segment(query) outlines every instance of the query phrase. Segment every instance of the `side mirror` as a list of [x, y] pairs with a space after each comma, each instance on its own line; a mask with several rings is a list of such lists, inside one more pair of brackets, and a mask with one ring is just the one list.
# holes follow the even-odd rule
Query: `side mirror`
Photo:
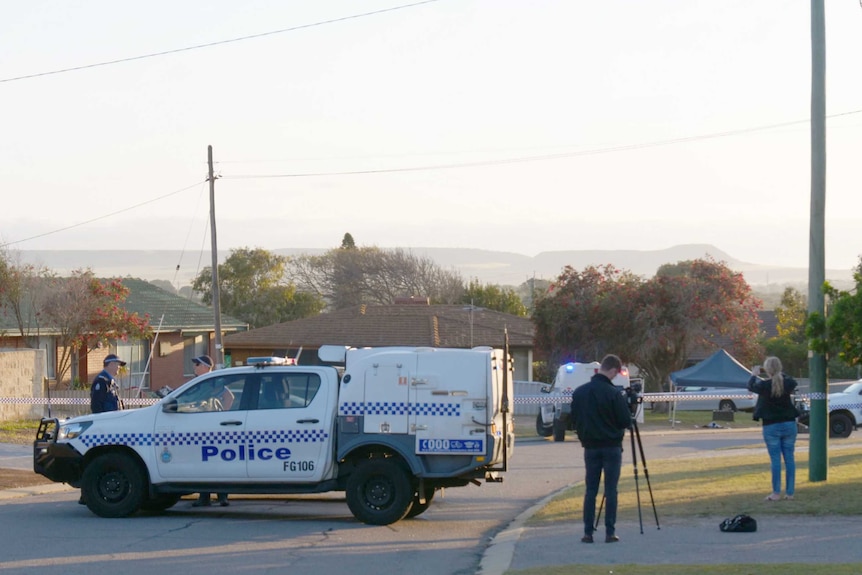
[[172, 398], [162, 403], [162, 411], [166, 413], [178, 413], [178, 402], [176, 398]]

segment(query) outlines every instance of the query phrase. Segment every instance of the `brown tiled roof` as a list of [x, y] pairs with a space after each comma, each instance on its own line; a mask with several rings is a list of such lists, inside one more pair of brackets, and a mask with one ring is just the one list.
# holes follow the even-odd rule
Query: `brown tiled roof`
[[509, 344], [514, 347], [533, 347], [534, 327], [530, 319], [466, 305], [364, 305], [229, 335], [224, 338], [224, 346], [238, 349], [297, 347], [316, 348], [322, 345], [347, 345], [355, 347], [390, 346], [421, 346], [466, 348], [476, 346], [503, 346], [503, 329], [508, 328]]

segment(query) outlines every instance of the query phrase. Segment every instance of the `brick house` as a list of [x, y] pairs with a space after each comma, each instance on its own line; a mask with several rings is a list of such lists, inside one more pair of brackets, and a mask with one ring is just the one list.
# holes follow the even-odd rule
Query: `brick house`
[[[146, 340], [114, 341], [106, 347], [83, 351], [62, 382], [56, 382], [57, 362], [62, 352], [58, 343], [58, 328], [50, 326], [39, 326], [38, 330], [28, 329], [30, 343], [21, 337], [17, 323], [8, 310], [0, 309], [0, 348], [22, 349], [33, 346], [46, 351], [46, 371], [51, 387], [68, 388], [77, 380], [77, 386], [86, 387], [102, 368], [102, 361], [107, 354], [115, 353], [127, 362], [125, 373], [121, 373], [119, 384], [125, 388], [158, 389], [166, 385], [175, 388], [191, 378], [193, 374], [191, 359], [202, 354], [214, 354], [214, 317], [212, 309], [184, 297], [170, 293], [146, 281], [133, 278], [122, 278], [122, 284], [130, 290], [121, 307], [140, 316], [149, 315], [154, 337]], [[247, 323], [222, 314], [221, 323], [222, 333], [231, 333], [248, 329]]]
[[225, 353], [233, 365], [242, 365], [248, 357], [269, 355], [294, 357], [299, 356], [299, 364], [317, 364], [317, 351], [321, 345], [340, 345], [356, 347], [404, 346], [417, 347], [468, 348], [479, 346], [503, 347], [504, 331], [508, 331], [510, 353], [514, 356], [515, 380], [532, 380], [534, 326], [530, 319], [468, 305], [429, 305], [426, 298], [408, 298], [392, 305], [361, 305], [315, 316], [227, 335], [224, 339]]

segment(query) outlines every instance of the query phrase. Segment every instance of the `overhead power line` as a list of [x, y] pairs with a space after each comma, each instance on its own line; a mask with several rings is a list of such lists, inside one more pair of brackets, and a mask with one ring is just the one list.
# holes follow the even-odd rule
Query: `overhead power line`
[[94, 222], [114, 216], [175, 195], [200, 185], [200, 181], [189, 186], [137, 204], [89, 219], [84, 221], [43, 233], [25, 238], [0, 244], [0, 248], [2, 248], [47, 236], [64, 231], [72, 229]]
[[105, 66], [157, 57], [254, 39], [315, 27], [386, 13], [432, 3], [440, 1], [441, 0], [422, 0], [422, 1], [356, 14], [326, 20], [287, 28], [229, 39], [158, 52], [94, 63], [55, 70], [2, 79], [0, 79], [0, 83], [17, 81]]
[[[713, 133], [635, 144], [630, 144], [561, 153], [467, 162], [404, 167], [398, 168], [321, 172], [274, 174], [223, 175], [223, 179], [253, 179], [340, 176], [407, 172], [470, 168], [561, 159], [636, 150], [726, 137], [802, 124], [806, 124], [810, 121], [806, 119]], [[862, 113], [861, 109], [827, 116], [831, 118]]]

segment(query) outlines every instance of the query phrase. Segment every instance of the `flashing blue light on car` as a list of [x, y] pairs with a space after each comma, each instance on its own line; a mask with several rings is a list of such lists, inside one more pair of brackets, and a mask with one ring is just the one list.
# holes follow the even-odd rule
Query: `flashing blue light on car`
[[574, 365], [573, 363], [569, 363], [565, 365], [565, 371], [568, 373], [573, 373], [574, 371]]

